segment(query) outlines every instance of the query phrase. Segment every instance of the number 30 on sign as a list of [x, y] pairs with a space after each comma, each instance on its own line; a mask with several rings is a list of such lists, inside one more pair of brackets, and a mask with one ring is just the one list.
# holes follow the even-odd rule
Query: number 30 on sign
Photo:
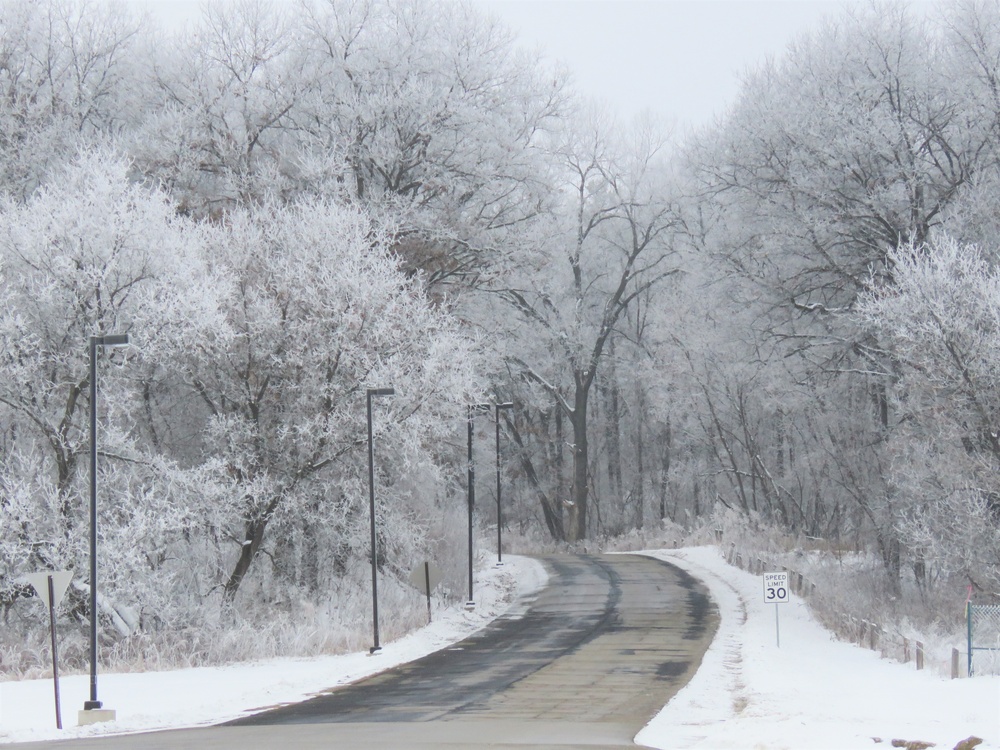
[[789, 599], [787, 580], [787, 572], [763, 573], [763, 590], [765, 603], [787, 603]]

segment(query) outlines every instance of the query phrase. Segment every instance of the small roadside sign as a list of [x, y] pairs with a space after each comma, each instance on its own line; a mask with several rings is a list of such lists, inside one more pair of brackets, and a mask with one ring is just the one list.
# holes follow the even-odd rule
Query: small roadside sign
[[788, 586], [788, 576], [787, 572], [763, 573], [763, 591], [765, 603], [788, 603], [789, 599]]
[[[34, 589], [46, 607], [58, 606], [64, 596], [73, 576], [72, 571], [51, 571], [28, 574], [23, 577]], [[52, 577], [52, 591], [54, 600], [50, 602], [48, 579]]]
[[439, 568], [428, 561], [416, 565], [410, 574], [409, 581], [412, 586], [425, 595], [427, 600], [428, 622], [431, 622], [431, 592], [443, 581], [443, 576]]
[[411, 572], [409, 579], [410, 584], [419, 591], [426, 596], [443, 581], [443, 577], [442, 573], [438, 567], [432, 563], [428, 562], [418, 563]]
[[776, 646], [780, 648], [780, 629], [778, 609], [777, 605], [781, 603], [788, 603], [789, 599], [788, 584], [788, 575], [786, 571], [781, 572], [763, 573], [763, 595], [765, 604], [771, 603], [775, 603]]
[[49, 612], [52, 653], [55, 714], [57, 729], [62, 729], [59, 683], [58, 658], [55, 608], [61, 601], [73, 577], [72, 571], [48, 571], [29, 574], [24, 577], [35, 590], [38, 596], [45, 605]]

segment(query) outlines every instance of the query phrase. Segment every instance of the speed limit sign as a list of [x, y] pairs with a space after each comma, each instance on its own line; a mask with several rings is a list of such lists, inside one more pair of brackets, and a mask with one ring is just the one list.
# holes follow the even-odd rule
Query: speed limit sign
[[763, 573], [763, 591], [765, 603], [787, 603], [789, 599], [787, 572]]
[[777, 605], [781, 603], [787, 603], [789, 600], [787, 572], [763, 573], [763, 587], [764, 603], [775, 603], [776, 645], [780, 648], [780, 631], [778, 611], [779, 609]]

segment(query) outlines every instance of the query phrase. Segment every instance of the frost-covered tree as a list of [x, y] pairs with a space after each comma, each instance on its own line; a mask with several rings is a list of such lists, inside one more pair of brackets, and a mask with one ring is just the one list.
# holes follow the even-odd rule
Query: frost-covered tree
[[[138, 349], [162, 334], [148, 304], [150, 297], [171, 295], [189, 279], [188, 248], [198, 238], [162, 193], [148, 190], [128, 179], [128, 163], [106, 152], [84, 152], [24, 203], [8, 198], [0, 209], [3, 307], [0, 311], [0, 420], [5, 448], [0, 476], [5, 488], [2, 517], [5, 528], [4, 579], [9, 583], [12, 577], [39, 567], [85, 570], [88, 517], [87, 474], [89, 395], [89, 336], [107, 333], [130, 333]], [[134, 570], [131, 564], [163, 547], [165, 538], [182, 533], [177, 513], [167, 507], [185, 493], [183, 480], [163, 481], [170, 464], [159, 459], [139, 440], [129, 416], [135, 405], [133, 350], [101, 356], [101, 470], [112, 488], [110, 503], [101, 503], [101, 529], [112, 555], [129, 564], [110, 564], [108, 592], [120, 592]]]
[[1000, 590], [1000, 488], [996, 478], [1000, 465], [1000, 281], [996, 252], [943, 237], [934, 243], [902, 245], [888, 255], [893, 272], [893, 286], [874, 285], [858, 312], [901, 367], [901, 380], [895, 392], [901, 419], [892, 447], [899, 456], [894, 463], [894, 481], [904, 490], [897, 524], [919, 552], [922, 562], [963, 576], [994, 594]]
[[224, 211], [228, 206], [287, 194], [293, 189], [296, 154], [290, 146], [287, 130], [291, 111], [306, 87], [315, 84], [301, 60], [290, 19], [279, 6], [259, 0], [242, 0], [236, 3], [208, 5], [200, 22], [183, 35], [168, 36], [169, 46], [153, 45], [150, 68], [151, 105], [140, 127], [128, 136], [129, 149], [144, 172], [167, 187], [178, 198], [182, 210], [199, 216]]
[[404, 216], [395, 247], [407, 268], [424, 271], [429, 283], [460, 278], [470, 282], [506, 256], [510, 235], [547, 205], [550, 182], [543, 151], [545, 132], [555, 127], [564, 114], [566, 95], [563, 75], [544, 76], [538, 58], [515, 47], [512, 32], [470, 4], [405, 0], [303, 0], [300, 12], [305, 19], [302, 40], [314, 84], [292, 115], [308, 155], [304, 160], [316, 170], [317, 161], [330, 160], [346, 169], [338, 176], [352, 197], [366, 203], [388, 203]]
[[[177, 349], [167, 355], [181, 380], [197, 395], [207, 412], [203, 450], [206, 458], [217, 462], [231, 488], [224, 506], [214, 516], [219, 525], [212, 532], [231, 542], [236, 556], [222, 582], [226, 599], [232, 601], [256, 558], [267, 550], [273, 559], [287, 539], [276, 539], [270, 550], [265, 544], [269, 527], [277, 521], [301, 529], [320, 497], [327, 518], [341, 517], [340, 540], [360, 555], [363, 499], [364, 396], [366, 387], [394, 386], [397, 394], [390, 404], [392, 429], [379, 428], [400, 466], [434, 462], [433, 442], [449, 431], [447, 420], [467, 400], [476, 380], [471, 345], [446, 311], [430, 304], [414, 281], [406, 279], [389, 247], [390, 228], [365, 211], [316, 200], [287, 207], [274, 204], [230, 212], [225, 223], [216, 228], [205, 259], [216, 288], [222, 323], [173, 341]], [[423, 503], [431, 502], [441, 490], [428, 487]]]
[[[805, 507], [826, 504], [819, 518], [839, 519], [830, 532], [871, 538], [891, 579], [898, 581], [904, 553], [895, 527], [901, 498], [890, 479], [887, 441], [900, 416], [893, 413], [894, 362], [850, 313], [873, 276], [891, 287], [894, 271], [888, 255], [896, 245], [931, 240], [940, 224], [954, 215], [968, 186], [996, 168], [988, 129], [976, 125], [967, 102], [985, 103], [986, 86], [955, 86], [957, 68], [970, 65], [930, 22], [893, 3], [844, 12], [790, 46], [786, 55], [762, 65], [748, 75], [740, 99], [718, 128], [704, 134], [689, 153], [695, 164], [697, 208], [689, 213], [689, 226], [706, 228], [692, 238], [725, 274], [745, 280], [752, 327], [748, 355], [761, 361], [771, 387], [800, 395], [790, 400], [759, 399], [759, 385], [749, 380], [731, 392], [745, 395], [747, 409], [735, 410], [760, 425], [739, 442], [760, 447], [747, 453], [761, 479], [777, 474], [778, 446], [794, 438], [797, 458], [812, 457], [810, 464], [797, 466]], [[724, 432], [739, 437], [748, 423], [727, 425]], [[749, 475], [730, 461], [726, 471], [735, 479]]]
[[562, 203], [547, 235], [539, 239], [547, 257], [544, 268], [524, 275], [502, 293], [528, 325], [537, 342], [531, 348], [512, 353], [508, 358], [515, 372], [546, 392], [569, 423], [572, 468], [571, 493], [565, 502], [565, 538], [574, 541], [587, 538], [591, 485], [589, 408], [595, 383], [614, 335], [637, 299], [672, 272], [670, 234], [676, 220], [663, 167], [665, 140], [653, 123], [641, 122], [621, 140], [610, 137], [607, 125], [598, 115], [589, 121], [590, 127], [572, 130], [559, 152], [563, 165]]
[[135, 124], [139, 114], [140, 77], [135, 66], [138, 52], [140, 26], [126, 10], [87, 0], [44, 0], [28, 3], [6, 0], [0, 7], [0, 189], [23, 198], [43, 182], [48, 174], [74, 155], [81, 140], [90, 141], [116, 135]]

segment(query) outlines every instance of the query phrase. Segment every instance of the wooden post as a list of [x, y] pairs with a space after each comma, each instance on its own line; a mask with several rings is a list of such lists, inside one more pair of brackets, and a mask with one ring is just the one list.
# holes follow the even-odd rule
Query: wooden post
[[425, 561], [424, 566], [425, 586], [427, 602], [428, 621], [429, 625], [432, 621], [431, 587], [430, 580], [429, 561]]
[[960, 653], [957, 648], [952, 648], [951, 669], [951, 678], [956, 680], [959, 676], [959, 671]]
[[909, 663], [911, 654], [910, 653], [910, 645], [909, 640], [905, 637], [903, 637], [903, 664]]
[[916, 643], [916, 656], [915, 654], [916, 668], [918, 670], [923, 670], [924, 666], [924, 646], [922, 642], [918, 641]]
[[878, 643], [878, 634], [879, 626], [873, 623], [870, 629], [869, 634], [869, 646], [870, 650], [876, 650]]

